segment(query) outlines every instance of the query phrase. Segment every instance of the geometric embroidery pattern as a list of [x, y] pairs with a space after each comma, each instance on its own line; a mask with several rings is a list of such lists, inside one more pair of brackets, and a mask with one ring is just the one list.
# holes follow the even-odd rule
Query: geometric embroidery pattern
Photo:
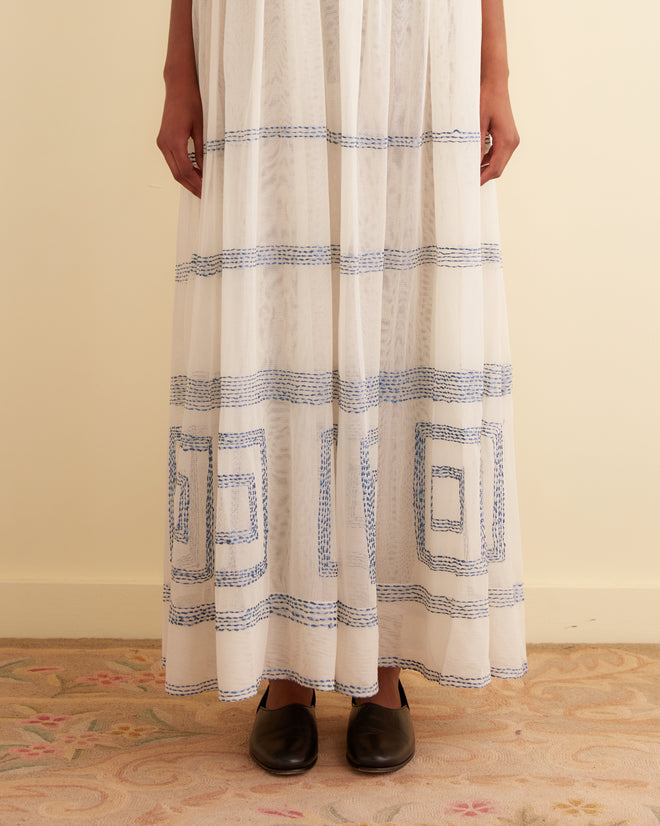
[[[476, 576], [486, 574], [488, 562], [502, 561], [505, 555], [504, 532], [504, 492], [502, 427], [497, 423], [483, 421], [481, 427], [460, 428], [455, 426], [418, 422], [415, 429], [415, 446], [413, 490], [417, 552], [418, 557], [430, 570], [448, 572], [461, 576]], [[481, 450], [482, 460], [479, 482], [481, 542], [481, 553], [479, 558], [467, 559], [457, 555], [432, 553], [427, 546], [427, 499], [430, 500], [430, 529], [463, 533], [463, 521], [465, 486], [464, 469], [438, 465], [431, 466], [430, 495], [428, 490], [426, 453], [428, 440], [439, 440], [457, 444], [480, 446], [483, 439], [489, 440], [492, 447], [492, 479], [484, 479], [488, 464], [482, 461], [486, 451]], [[459, 519], [447, 519], [435, 513], [433, 506], [433, 480], [440, 478], [455, 478], [458, 482], [458, 497]], [[487, 493], [492, 499], [492, 510], [487, 519], [484, 509], [485, 484], [489, 486]], [[488, 545], [488, 534], [492, 535], [492, 543]]]
[[238, 544], [252, 542], [258, 538], [257, 510], [257, 494], [255, 478], [253, 473], [246, 473], [242, 474], [227, 474], [218, 476], [218, 489], [228, 489], [233, 492], [237, 492], [244, 487], [247, 493], [249, 519], [249, 526], [242, 530], [216, 531], [216, 543]]
[[[169, 524], [171, 572], [173, 581], [186, 583], [207, 581], [213, 577], [214, 555], [213, 460], [212, 441], [211, 437], [184, 434], [180, 427], [172, 427], [170, 431], [169, 462]], [[189, 543], [190, 533], [190, 480], [183, 470], [177, 467], [177, 451], [190, 454], [190, 460], [199, 462], [202, 469], [206, 464], [206, 518], [199, 541], [204, 542], [204, 549], [190, 549], [189, 559], [196, 559], [198, 563], [184, 566], [175, 564], [174, 544], [185, 545]]]
[[457, 481], [459, 513], [459, 519], [457, 520], [439, 517], [436, 512], [435, 499], [436, 486], [432, 483], [431, 490], [431, 526], [433, 530], [442, 531], [451, 531], [457, 533], [463, 533], [464, 511], [464, 497], [465, 493], [464, 474], [464, 469], [447, 466], [434, 466], [431, 468], [432, 479], [453, 479]]
[[[253, 470], [218, 475], [218, 498], [223, 490], [227, 490], [230, 497], [235, 497], [243, 490], [246, 497], [248, 518], [246, 525], [233, 526], [241, 501], [237, 498], [227, 512], [218, 513], [218, 520], [228, 520], [230, 527], [224, 529], [218, 527], [215, 538], [218, 545], [229, 545], [227, 551], [216, 548], [216, 563], [215, 584], [219, 586], [245, 586], [254, 582], [264, 575], [267, 567], [268, 507], [267, 456], [264, 427], [244, 432], [218, 433], [218, 468], [223, 466], [222, 451], [245, 451], [245, 460], [250, 468], [254, 468], [254, 454], [252, 449], [256, 449], [260, 466], [261, 506], [263, 529], [262, 552], [257, 562], [241, 567], [233, 551], [235, 545], [249, 545], [256, 542], [259, 536], [258, 524], [259, 500], [257, 489], [257, 479]], [[250, 549], [246, 548], [245, 553], [250, 554]]]

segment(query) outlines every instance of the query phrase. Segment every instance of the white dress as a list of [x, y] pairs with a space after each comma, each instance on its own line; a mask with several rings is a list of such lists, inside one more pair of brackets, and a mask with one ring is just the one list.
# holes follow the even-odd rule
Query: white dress
[[482, 687], [495, 677], [519, 677], [526, 671], [522, 574], [512, 428], [512, 378], [494, 182], [480, 188], [480, 0], [194, 0], [194, 39], [205, 118], [203, 198], [182, 193], [176, 280], [171, 397], [169, 512], [165, 559], [163, 650], [167, 692], [178, 696], [214, 689], [224, 701], [255, 696], [263, 678], [288, 678], [317, 689], [368, 697], [377, 691], [377, 666], [402, 666], [446, 686]]

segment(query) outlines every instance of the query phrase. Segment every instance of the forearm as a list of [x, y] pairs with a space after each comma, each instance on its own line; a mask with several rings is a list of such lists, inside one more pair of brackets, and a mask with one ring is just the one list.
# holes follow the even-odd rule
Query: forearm
[[[169, 37], [164, 73], [166, 91], [163, 116], [157, 142], [175, 179], [197, 197], [201, 197], [204, 150], [203, 140], [204, 116], [197, 76], [192, 21], [192, 0], [172, 0]], [[194, 165], [189, 154], [189, 141], [191, 137], [194, 144]]]
[[196, 71], [192, 24], [192, 0], [172, 0], [169, 35], [167, 53], [164, 70], [164, 79], [167, 86], [180, 81], [188, 82], [196, 79]]
[[481, 81], [495, 85], [499, 84], [507, 85], [509, 72], [508, 63], [503, 0], [481, 0], [482, 12]]

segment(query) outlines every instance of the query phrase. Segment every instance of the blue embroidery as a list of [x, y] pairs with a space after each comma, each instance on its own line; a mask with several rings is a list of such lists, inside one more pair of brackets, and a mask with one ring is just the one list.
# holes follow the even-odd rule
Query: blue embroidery
[[[411, 585], [380, 583], [376, 586], [377, 602], [416, 602], [432, 614], [448, 614], [449, 616], [476, 619], [484, 615], [482, 611], [486, 604], [485, 600], [462, 601], [439, 594], [433, 594], [422, 585]], [[525, 601], [524, 583], [515, 583], [509, 588], [489, 588], [487, 604], [490, 608], [510, 608], [514, 605]], [[163, 603], [169, 603], [172, 596], [172, 589], [167, 581], [163, 586]], [[208, 619], [214, 619], [209, 614]]]
[[189, 540], [189, 521], [190, 499], [189, 479], [183, 474], [177, 471], [176, 478], [176, 489], [179, 493], [178, 503], [174, 501], [174, 510], [178, 512], [178, 519], [174, 534], [174, 541], [184, 544], [187, 544]]
[[509, 679], [522, 677], [527, 673], [528, 667], [527, 661], [517, 668], [503, 668], [491, 667], [489, 673], [479, 677], [470, 678], [448, 674], [434, 670], [422, 663], [415, 660], [398, 657], [379, 658], [378, 666], [383, 667], [398, 667], [415, 671], [431, 681], [447, 686], [463, 688], [483, 688], [491, 683], [491, 677]]
[[522, 585], [516, 585], [509, 589], [489, 589], [487, 598], [469, 601], [462, 601], [443, 595], [432, 594], [424, 586], [417, 584], [379, 584], [377, 586], [377, 596], [378, 602], [413, 602], [423, 606], [429, 613], [446, 615], [453, 618], [468, 619], [480, 619], [488, 617], [491, 609], [498, 608], [512, 607], [517, 604], [524, 602], [524, 595]]
[[360, 608], [349, 606], [341, 602], [317, 602], [297, 598], [287, 594], [272, 594], [255, 604], [239, 611], [218, 611], [215, 603], [200, 604], [193, 606], [175, 606], [170, 603], [169, 614], [169, 623], [179, 626], [192, 626], [207, 622], [214, 622], [217, 631], [244, 631], [273, 615], [310, 627], [336, 628], [338, 624], [354, 627], [372, 627], [377, 625], [376, 608]]
[[[481, 495], [482, 502], [481, 515], [481, 527], [482, 547], [490, 562], [499, 562], [505, 560], [505, 497], [504, 474], [503, 445], [503, 435], [502, 424], [495, 422], [484, 422], [482, 428], [482, 436], [493, 441], [493, 505], [492, 516], [490, 521], [493, 545], [489, 547], [487, 541], [485, 516], [483, 508], [483, 495]], [[480, 493], [482, 493], [482, 479], [480, 479]], [[486, 469], [482, 462], [482, 471]]]
[[261, 245], [251, 248], [232, 248], [207, 257], [195, 253], [190, 261], [176, 264], [176, 280], [180, 282], [196, 277], [211, 277], [222, 274], [223, 270], [236, 269], [248, 269], [264, 266], [323, 266], [338, 265], [340, 274], [357, 276], [363, 273], [417, 269], [425, 265], [432, 265], [437, 267], [464, 268], [480, 267], [487, 263], [501, 263], [502, 259], [500, 247], [498, 243], [485, 243], [478, 247], [444, 247], [430, 245], [410, 250], [388, 249], [351, 255], [342, 252], [339, 244], [315, 246], [287, 245]]
[[345, 135], [341, 132], [330, 130], [326, 125], [275, 125], [236, 130], [227, 130], [223, 137], [207, 141], [204, 145], [204, 154], [224, 150], [227, 143], [237, 143], [275, 138], [286, 139], [296, 138], [307, 139], [324, 139], [329, 143], [348, 148], [384, 149], [393, 148], [418, 148], [427, 143], [481, 143], [481, 132], [456, 130], [436, 131], [428, 130], [418, 136], [392, 135]]
[[[300, 684], [319, 690], [334, 691], [351, 696], [372, 696], [379, 690], [377, 681], [366, 688], [340, 682], [334, 679], [315, 679], [307, 677], [292, 669], [271, 668], [265, 670], [256, 682], [244, 689], [236, 690], [218, 689], [218, 679], [214, 678], [195, 684], [177, 685], [167, 682], [165, 686], [166, 693], [173, 695], [184, 696], [201, 693], [213, 689], [217, 689], [220, 701], [238, 701], [251, 698], [256, 695], [263, 679], [287, 679], [294, 680]], [[166, 668], [166, 658], [162, 657], [161, 662], [162, 667]]]
[[[256, 696], [263, 679], [287, 679], [294, 680], [300, 684], [320, 690], [334, 691], [350, 696], [373, 696], [378, 690], [377, 682], [369, 687], [361, 687], [330, 679], [320, 680], [307, 677], [292, 669], [279, 669], [273, 668], [265, 670], [257, 681], [244, 689], [238, 690], [219, 690], [217, 678], [213, 678], [194, 684], [176, 685], [166, 681], [165, 690], [169, 695], [186, 696], [214, 689], [218, 690], [219, 698], [224, 701], [238, 701]], [[502, 668], [491, 666], [490, 673], [478, 677], [468, 678], [436, 671], [415, 660], [395, 657], [381, 657], [378, 661], [378, 667], [397, 667], [415, 671], [431, 681], [447, 686], [463, 688], [482, 688], [490, 684], [492, 677], [504, 679], [520, 678], [528, 672], [528, 664], [525, 660], [518, 668]], [[167, 660], [163, 656], [161, 663], [163, 668], [167, 669]]]
[[524, 602], [524, 587], [522, 583], [512, 584], [510, 589], [496, 589], [492, 588], [488, 590], [489, 600], [490, 608], [498, 608], [511, 607], [516, 604]]
[[[504, 495], [502, 429], [498, 423], [483, 422], [481, 427], [461, 428], [418, 421], [415, 430], [415, 451], [413, 493], [418, 558], [433, 571], [450, 572], [460, 576], [472, 576], [486, 574], [488, 561], [502, 561], [504, 557]], [[426, 443], [429, 438], [467, 445], [480, 445], [483, 437], [491, 438], [494, 443], [494, 478], [492, 526], [493, 547], [489, 549], [486, 542], [486, 526], [483, 508], [483, 496], [481, 475], [479, 482], [481, 515], [481, 558], [469, 560], [445, 555], [432, 554], [426, 546]]]
[[[263, 521], [263, 557], [258, 563], [245, 568], [235, 568], [218, 559], [215, 580], [216, 586], [246, 586], [258, 580], [265, 572], [267, 568], [268, 502], [267, 458], [265, 431], [262, 427], [251, 431], [218, 434], [218, 456], [222, 450], [233, 450], [254, 447], [258, 448], [259, 460], [261, 467], [261, 506]], [[249, 473], [219, 475], [218, 480], [219, 487], [227, 487], [245, 484], [248, 494], [250, 520], [249, 527], [238, 531], [232, 528], [228, 531], [218, 531], [216, 537], [218, 544], [230, 544], [253, 542], [258, 539], [257, 514], [257, 506], [258, 498], [254, 473]], [[218, 466], [223, 466], [219, 457]], [[233, 560], [233, 554], [228, 557]]]
[[331, 473], [332, 465], [331, 461], [333, 448], [337, 441], [338, 425], [334, 425], [333, 427], [321, 433], [320, 487], [319, 498], [318, 535], [319, 575], [323, 577], [336, 577], [338, 572], [337, 563], [331, 560], [331, 516], [332, 482]]
[[249, 527], [242, 530], [216, 531], [216, 543], [220, 544], [224, 543], [231, 544], [248, 543], [258, 539], [257, 510], [257, 495], [255, 478], [253, 472], [243, 474], [227, 474], [218, 476], [218, 488], [236, 489], [242, 487], [246, 488], [248, 497], [249, 517]]
[[[169, 533], [171, 576], [173, 581], [184, 583], [200, 582], [212, 579], [214, 566], [214, 517], [213, 494], [213, 450], [211, 437], [183, 434], [181, 427], [171, 427], [170, 432], [169, 465]], [[177, 449], [187, 452], [198, 452], [205, 455], [208, 468], [207, 473], [206, 506], [205, 561], [203, 568], [183, 568], [174, 564], [174, 542], [187, 544], [189, 540], [189, 518], [190, 496], [188, 477], [177, 468]], [[179, 507], [175, 515], [175, 505]], [[179, 492], [178, 501], [176, 495], [177, 489]]]
[[432, 466], [431, 470], [432, 478], [450, 478], [455, 479], [458, 483], [459, 519], [455, 520], [445, 518], [441, 518], [436, 515], [436, 509], [434, 499], [434, 485], [431, 486], [431, 529], [439, 531], [450, 531], [458, 533], [462, 533], [464, 524], [464, 497], [465, 493], [464, 472], [462, 468], [458, 468], [447, 466]]
[[377, 468], [372, 469], [370, 465], [370, 447], [378, 443], [378, 428], [369, 430], [367, 435], [360, 440], [361, 476], [365, 522], [366, 546], [367, 544], [370, 583], [376, 583], [375, 551], [376, 547], [376, 494]]
[[503, 397], [512, 393], [512, 369], [510, 364], [485, 364], [483, 370], [457, 371], [444, 371], [422, 366], [400, 371], [385, 371], [360, 381], [351, 381], [341, 378], [338, 371], [314, 373], [274, 369], [266, 369], [250, 375], [238, 377], [226, 376], [205, 380], [179, 375], [171, 379], [170, 404], [194, 411], [206, 411], [229, 407], [241, 407], [259, 404], [269, 399], [295, 404], [324, 405], [337, 401], [341, 410], [352, 413], [361, 413], [382, 403], [399, 403], [418, 399], [467, 404], [481, 402], [484, 397]]

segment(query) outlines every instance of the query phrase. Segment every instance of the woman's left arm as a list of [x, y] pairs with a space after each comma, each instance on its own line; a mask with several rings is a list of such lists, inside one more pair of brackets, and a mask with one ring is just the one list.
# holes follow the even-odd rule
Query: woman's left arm
[[[481, 83], [480, 111], [481, 129], [481, 184], [500, 176], [520, 141], [514, 120], [509, 97], [508, 84], [509, 70], [508, 65], [503, 0], [481, 0], [482, 12]], [[488, 132], [492, 136], [492, 149], [486, 154], [485, 140]]]

